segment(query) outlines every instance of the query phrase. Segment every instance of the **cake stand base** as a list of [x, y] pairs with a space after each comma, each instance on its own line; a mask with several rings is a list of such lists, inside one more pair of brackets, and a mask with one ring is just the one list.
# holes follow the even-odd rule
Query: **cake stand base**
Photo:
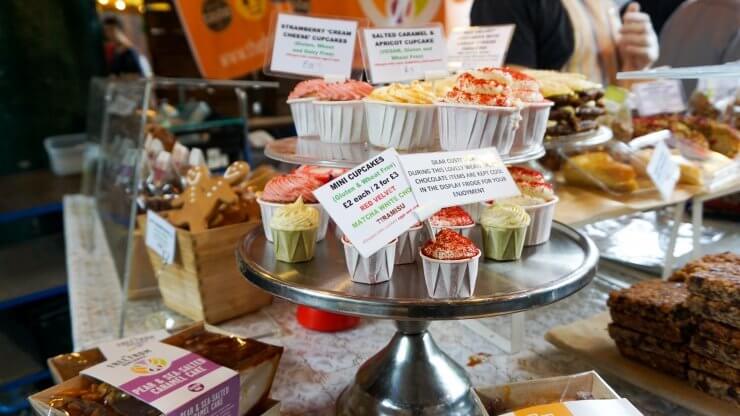
[[483, 410], [464, 369], [443, 352], [436, 344], [428, 330], [429, 321], [396, 321], [397, 332], [386, 347], [363, 364], [357, 372], [354, 382], [343, 391], [337, 402], [337, 415], [342, 416], [351, 415], [355, 416], [368, 415], [393, 416], [407, 415], [442, 416], [483, 416]]

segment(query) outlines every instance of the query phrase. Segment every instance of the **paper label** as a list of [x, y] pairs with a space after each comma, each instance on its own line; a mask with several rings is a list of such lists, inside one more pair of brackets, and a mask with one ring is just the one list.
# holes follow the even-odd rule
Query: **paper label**
[[515, 25], [506, 25], [465, 27], [454, 28], [447, 41], [449, 69], [454, 71], [486, 67], [501, 67], [504, 62], [515, 27]]
[[401, 156], [401, 161], [417, 201], [423, 207], [431, 206], [433, 211], [446, 207], [517, 196], [521, 193], [495, 148], [445, 152], [409, 154]]
[[574, 401], [541, 405], [531, 407], [504, 414], [503, 416], [591, 416], [595, 415], [604, 416], [641, 416], [642, 414], [626, 399], [608, 399], [606, 400], [590, 400]]
[[447, 57], [442, 26], [438, 24], [421, 27], [405, 28], [382, 28], [362, 29], [363, 56], [369, 81], [375, 84], [416, 80], [424, 78], [427, 73], [447, 72]]
[[678, 113], [686, 110], [686, 105], [684, 97], [682, 84], [680, 80], [670, 79], [634, 84], [632, 90], [636, 97], [636, 103], [638, 112], [640, 116], [648, 116], [667, 113]]
[[413, 212], [418, 206], [410, 185], [403, 172], [398, 153], [391, 148], [357, 166], [341, 176], [314, 191], [315, 196], [343, 232], [363, 256], [368, 257], [404, 232], [417, 222]]
[[326, 75], [337, 75], [349, 78], [351, 73], [356, 41], [358, 22], [353, 20], [318, 18], [281, 13], [278, 15], [274, 35], [274, 42], [269, 69], [273, 72], [315, 77], [322, 77]]
[[107, 383], [152, 406], [167, 415], [180, 416], [188, 415], [237, 416], [239, 412], [240, 383], [238, 373], [188, 351], [162, 343], [150, 343], [140, 348], [114, 358], [85, 370], [83, 374]]
[[165, 330], [158, 330], [143, 334], [107, 342], [98, 345], [98, 348], [105, 357], [117, 357], [128, 353], [133, 350], [141, 348], [144, 345], [151, 343], [155, 341], [159, 341], [169, 336], [169, 333]]
[[174, 262], [176, 250], [176, 228], [166, 220], [154, 212], [150, 210], [147, 213], [147, 224], [145, 240], [146, 245], [160, 256], [165, 264], [171, 264]]
[[670, 198], [675, 188], [677, 182], [680, 176], [680, 168], [676, 162], [672, 159], [670, 151], [664, 142], [660, 141], [655, 147], [652, 155], [647, 167], [647, 173], [659, 191], [663, 199], [666, 200]]

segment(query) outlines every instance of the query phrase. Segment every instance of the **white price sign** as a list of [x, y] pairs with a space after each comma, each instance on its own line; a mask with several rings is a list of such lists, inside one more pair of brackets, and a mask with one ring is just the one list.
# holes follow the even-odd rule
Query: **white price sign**
[[156, 331], [116, 340], [102, 343], [97, 347], [107, 359], [124, 355], [149, 343], [155, 341], [159, 341], [169, 336], [169, 333], [165, 330], [156, 330]]
[[450, 71], [455, 71], [487, 67], [499, 67], [503, 65], [515, 27], [515, 25], [507, 25], [462, 27], [453, 29], [448, 39], [448, 59]]
[[147, 224], [145, 240], [145, 244], [160, 256], [165, 264], [170, 264], [174, 263], [176, 248], [176, 228], [166, 220], [151, 210], [147, 212]]
[[430, 26], [407, 28], [382, 28], [362, 29], [361, 37], [363, 49], [363, 56], [369, 81], [375, 84], [416, 80], [425, 78], [426, 74], [433, 73], [447, 73], [447, 56], [442, 25], [431, 25]]
[[350, 78], [354, 56], [358, 22], [353, 20], [345, 20], [310, 17], [282, 13], [278, 15], [274, 32], [274, 41], [269, 70], [275, 73], [285, 73], [305, 76], [322, 77], [329, 75]]
[[682, 84], [680, 80], [671, 79], [661, 80], [634, 84], [632, 90], [635, 95], [637, 109], [640, 116], [648, 116], [667, 113], [678, 113], [686, 110], [686, 103], [684, 97]]
[[663, 199], [668, 200], [671, 196], [680, 177], [680, 167], [672, 158], [671, 152], [662, 140], [655, 147], [652, 155], [647, 167], [647, 174], [658, 189]]

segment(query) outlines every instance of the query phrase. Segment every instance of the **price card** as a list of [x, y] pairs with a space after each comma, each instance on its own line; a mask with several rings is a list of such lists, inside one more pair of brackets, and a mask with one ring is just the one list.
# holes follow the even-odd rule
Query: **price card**
[[375, 84], [416, 80], [425, 78], [427, 73], [447, 73], [447, 57], [442, 26], [438, 24], [421, 27], [391, 28], [368, 28], [362, 29], [361, 42], [363, 49], [363, 57], [369, 81]]
[[159, 255], [165, 264], [171, 264], [174, 262], [176, 250], [176, 228], [166, 220], [149, 209], [147, 212], [147, 224], [145, 240], [145, 244]]
[[304, 76], [319, 77], [330, 75], [350, 78], [354, 56], [358, 22], [353, 20], [346, 20], [310, 17], [282, 13], [277, 16], [271, 60], [268, 67], [269, 72], [276, 73], [292, 74]]
[[415, 224], [417, 220], [413, 212], [419, 206], [410, 186], [405, 177], [398, 153], [393, 149], [389, 149], [351, 169], [345, 174], [314, 191], [316, 197], [342, 231], [357, 248], [361, 255], [368, 257]]
[[516, 196], [520, 194], [518, 188], [495, 148], [447, 152], [408, 154], [400, 157], [407, 177], [418, 202], [423, 210], [422, 216], [430, 215], [440, 208]]
[[672, 159], [670, 151], [664, 142], [660, 141], [655, 147], [652, 155], [647, 167], [647, 173], [650, 178], [658, 189], [663, 199], [666, 200], [670, 198], [680, 176], [680, 168], [676, 162]]
[[169, 336], [169, 333], [165, 330], [158, 330], [134, 336], [101, 343], [98, 348], [105, 357], [114, 357], [124, 355], [131, 351], [139, 348], [154, 341], [159, 341]]
[[455, 71], [485, 67], [499, 67], [503, 65], [514, 30], [516, 25], [497, 25], [493, 26], [460, 27], [454, 29], [450, 35], [447, 42], [449, 67], [451, 71]]
[[640, 116], [648, 116], [666, 113], [678, 113], [686, 110], [686, 103], [684, 98], [681, 80], [669, 79], [649, 82], [634, 84], [632, 90], [635, 95], [637, 109]]

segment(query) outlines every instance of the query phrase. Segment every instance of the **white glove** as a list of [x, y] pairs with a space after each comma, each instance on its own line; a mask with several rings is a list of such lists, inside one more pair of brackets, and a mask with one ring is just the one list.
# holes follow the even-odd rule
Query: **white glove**
[[623, 22], [617, 42], [617, 48], [622, 62], [621, 71], [627, 71], [642, 70], [647, 68], [657, 60], [659, 55], [659, 44], [658, 39], [651, 22], [649, 15], [640, 11], [640, 5], [634, 2], [629, 4], [623, 16]]

